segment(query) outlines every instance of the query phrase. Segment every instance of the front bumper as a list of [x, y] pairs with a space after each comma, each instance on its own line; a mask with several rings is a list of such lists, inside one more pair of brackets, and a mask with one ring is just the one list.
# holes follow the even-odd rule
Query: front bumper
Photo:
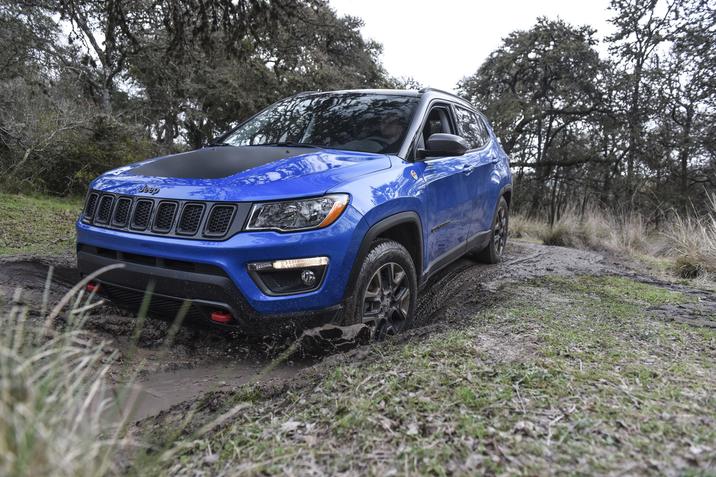
[[[86, 274], [108, 264], [125, 263], [125, 268], [108, 272], [99, 278], [110, 298], [126, 306], [138, 308], [137, 302], [150, 282], [154, 283], [153, 297], [165, 304], [151, 309], [164, 308], [168, 315], [184, 300], [192, 301], [191, 316], [202, 317], [208, 309], [224, 309], [231, 312], [239, 326], [249, 332], [263, 333], [267, 325], [273, 329], [273, 323], [299, 320], [307, 325], [329, 321], [340, 312], [354, 261], [367, 228], [360, 213], [350, 206], [335, 223], [324, 229], [296, 233], [260, 232], [242, 232], [224, 241], [208, 241], [144, 235], [96, 227], [78, 221], [78, 265], [81, 272]], [[320, 287], [314, 291], [290, 295], [269, 295], [260, 289], [248, 270], [248, 263], [305, 257], [327, 256], [330, 260]]]

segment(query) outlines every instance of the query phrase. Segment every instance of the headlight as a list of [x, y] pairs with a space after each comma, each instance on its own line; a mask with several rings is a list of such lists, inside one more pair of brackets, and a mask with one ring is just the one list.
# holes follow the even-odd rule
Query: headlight
[[317, 198], [253, 204], [246, 230], [262, 230], [295, 231], [322, 228], [332, 224], [341, 214], [348, 204], [349, 196], [345, 194], [333, 194]]

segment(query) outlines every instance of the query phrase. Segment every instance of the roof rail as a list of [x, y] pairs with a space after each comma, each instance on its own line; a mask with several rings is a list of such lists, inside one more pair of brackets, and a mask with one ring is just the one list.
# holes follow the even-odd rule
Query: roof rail
[[463, 101], [468, 102], [465, 99], [453, 93], [445, 91], [440, 89], [430, 87], [426, 87], [419, 90], [419, 93], [423, 93], [433, 91], [431, 92], [436, 92], [448, 95], [454, 97]]

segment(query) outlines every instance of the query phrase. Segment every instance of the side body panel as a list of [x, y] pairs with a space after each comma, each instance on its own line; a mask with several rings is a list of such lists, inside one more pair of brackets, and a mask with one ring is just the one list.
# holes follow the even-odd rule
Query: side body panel
[[470, 160], [472, 168], [469, 175], [471, 192], [470, 229], [468, 238], [472, 238], [491, 229], [494, 211], [504, 186], [510, 182], [509, 167], [503, 167], [504, 163], [503, 154], [500, 147], [496, 140], [492, 138], [484, 148], [466, 153], [466, 155]]
[[425, 202], [423, 216], [428, 234], [428, 238], [425, 244], [427, 248], [426, 254], [428, 266], [463, 245], [466, 240], [471, 224], [471, 205], [473, 190], [469, 175], [470, 169], [470, 160], [466, 156], [442, 158], [419, 162], [416, 168], [424, 183], [424, 193], [421, 199]]

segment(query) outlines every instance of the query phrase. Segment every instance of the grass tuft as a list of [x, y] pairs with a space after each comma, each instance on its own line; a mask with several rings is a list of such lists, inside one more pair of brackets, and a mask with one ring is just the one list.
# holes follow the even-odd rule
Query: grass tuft
[[[97, 305], [93, 295], [86, 296], [77, 286], [65, 302], [73, 304], [58, 327], [51, 317], [30, 317], [28, 308], [21, 303], [21, 290], [17, 291], [2, 320], [4, 324], [0, 328], [0, 475], [17, 476], [34, 475], [85, 476], [104, 475], [114, 468], [116, 451], [127, 442], [123, 436], [125, 425], [115, 404], [116, 400], [110, 389], [107, 376], [116, 356], [108, 350], [106, 342], [95, 342], [92, 336], [82, 330], [88, 311]], [[49, 308], [45, 302], [43, 309]]]
[[678, 276], [685, 278], [696, 278], [707, 275], [716, 276], [716, 193], [709, 195], [709, 211], [702, 215], [691, 214], [687, 216], [677, 215], [666, 231], [665, 235], [668, 239], [669, 245], [667, 253], [675, 258], [673, 267]]

